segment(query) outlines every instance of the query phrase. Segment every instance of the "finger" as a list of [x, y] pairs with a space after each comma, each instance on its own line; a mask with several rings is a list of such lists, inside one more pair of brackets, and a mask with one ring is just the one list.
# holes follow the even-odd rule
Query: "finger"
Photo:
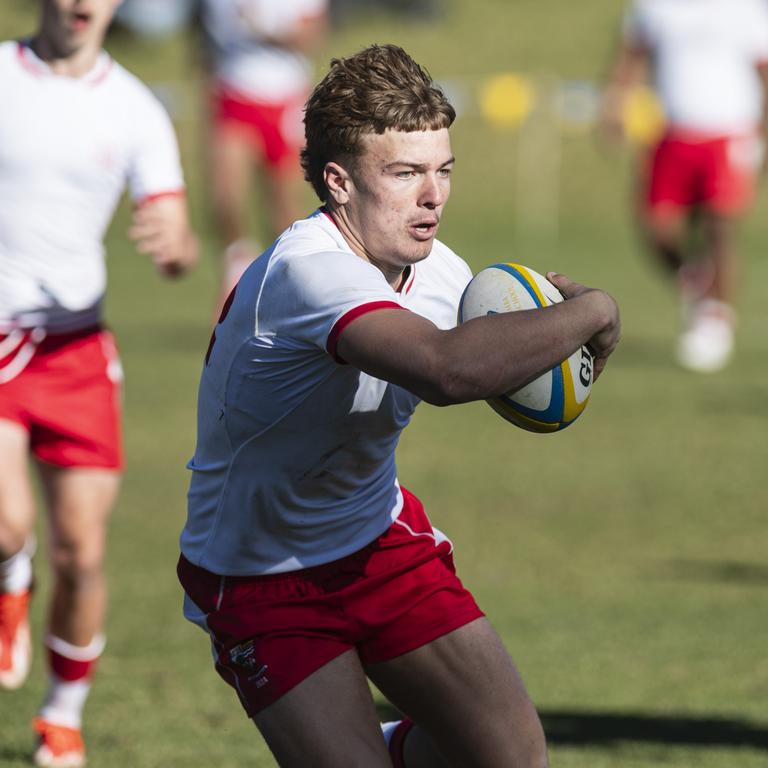
[[155, 226], [143, 224], [135, 224], [129, 228], [128, 233], [129, 238], [135, 241], [149, 239], [163, 235], [162, 231]]
[[144, 238], [136, 242], [136, 250], [143, 255], [149, 255], [155, 260], [164, 260], [168, 258], [168, 254], [172, 254], [173, 251], [169, 243], [163, 237], [152, 237], [148, 238]]
[[597, 381], [600, 376], [605, 368], [607, 364], [607, 357], [600, 357], [594, 359], [593, 375], [593, 383]]
[[580, 286], [564, 275], [553, 272], [548, 272], [546, 276], [549, 281], [558, 288], [565, 297], [568, 298], [572, 297]]

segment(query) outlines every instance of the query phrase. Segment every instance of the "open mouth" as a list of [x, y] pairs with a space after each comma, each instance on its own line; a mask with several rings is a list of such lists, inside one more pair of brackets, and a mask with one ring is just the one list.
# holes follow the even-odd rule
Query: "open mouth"
[[88, 28], [91, 22], [91, 14], [84, 11], [75, 11], [71, 17], [71, 26], [76, 31], [82, 31]]
[[437, 230], [438, 220], [431, 220], [429, 221], [420, 222], [412, 225], [412, 229], [418, 239], [427, 239], [433, 236]]

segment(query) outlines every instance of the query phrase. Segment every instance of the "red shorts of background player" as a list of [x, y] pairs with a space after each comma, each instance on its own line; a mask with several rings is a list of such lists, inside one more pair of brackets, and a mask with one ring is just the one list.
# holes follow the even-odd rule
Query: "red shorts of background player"
[[701, 204], [713, 212], [728, 215], [739, 214], [747, 208], [753, 198], [756, 178], [760, 164], [761, 146], [757, 135], [747, 135], [724, 137], [708, 137], [681, 130], [671, 130], [660, 142], [651, 154], [648, 175], [646, 206], [653, 212], [665, 207], [685, 209]]
[[[0, 418], [20, 424], [29, 434], [31, 452], [42, 461], [59, 467], [92, 467], [121, 469], [123, 465], [120, 408], [122, 374], [112, 334], [98, 326], [72, 333], [46, 336], [38, 345], [32, 357], [20, 373], [5, 383], [0, 383]], [[13, 344], [13, 351], [7, 349], [0, 361], [0, 370], [8, 370], [25, 339], [19, 344]], [[0, 350], [8, 338], [0, 335]]]
[[231, 130], [247, 137], [255, 153], [262, 158], [267, 169], [275, 175], [287, 171], [296, 172], [299, 167], [299, 153], [304, 141], [303, 126], [303, 110], [306, 94], [302, 92], [278, 103], [262, 103], [249, 100], [242, 95], [220, 85], [212, 91], [212, 110], [215, 135], [224, 135]]
[[218, 673], [235, 688], [250, 718], [330, 661], [354, 648], [364, 665], [386, 661], [417, 648], [484, 615], [455, 573], [450, 542], [438, 534], [437, 539], [419, 500], [403, 488], [404, 506], [399, 518], [384, 534], [360, 551], [326, 565], [288, 573], [250, 577], [221, 577], [195, 566], [181, 556], [177, 570], [186, 594], [185, 615], [205, 627], [211, 636]]

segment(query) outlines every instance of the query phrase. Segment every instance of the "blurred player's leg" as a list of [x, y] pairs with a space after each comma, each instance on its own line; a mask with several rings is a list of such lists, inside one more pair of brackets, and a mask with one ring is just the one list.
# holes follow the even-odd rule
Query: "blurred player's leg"
[[480, 618], [422, 647], [386, 662], [368, 666], [366, 670], [371, 679], [388, 699], [418, 724], [405, 739], [404, 749], [405, 765], [412, 768], [440, 765], [432, 744], [453, 761], [467, 767], [500, 768], [512, 765], [530, 768], [544, 768], [547, 764], [544, 734], [536, 712], [514, 665], [497, 635], [486, 619]]
[[28, 433], [21, 425], [0, 418], [0, 454], [4, 458], [0, 464], [0, 688], [15, 689], [22, 685], [28, 674], [31, 656], [28, 616], [28, 607], [32, 583], [31, 555], [24, 546], [31, 538], [34, 518], [34, 504], [28, 469]]
[[103, 570], [108, 516], [117, 495], [120, 477], [117, 471], [102, 469], [78, 468], [64, 469], [42, 464], [41, 474], [49, 508], [51, 527], [51, 559], [54, 581], [47, 642], [50, 671], [49, 689], [35, 726], [40, 738], [35, 760], [41, 766], [78, 766], [84, 761], [84, 749], [80, 736], [82, 713], [99, 657], [104, 644], [102, 630], [106, 605], [106, 585]]
[[302, 188], [303, 180], [299, 170], [298, 159], [288, 167], [284, 167], [267, 175], [268, 183], [268, 196], [270, 207], [271, 227], [276, 236], [295, 221], [303, 217], [302, 206]]
[[248, 239], [248, 206], [250, 197], [253, 166], [253, 150], [251, 137], [244, 131], [231, 126], [214, 128], [209, 151], [211, 190], [211, 203], [215, 225], [219, 240], [224, 246], [220, 266], [220, 293], [214, 314], [217, 318], [224, 301], [247, 267], [260, 252], [259, 246]]
[[660, 206], [644, 213], [641, 223], [643, 228], [643, 232], [648, 248], [660, 267], [669, 275], [676, 275], [686, 260], [685, 254], [686, 224], [686, 212], [676, 206]]
[[253, 153], [252, 140], [246, 132], [233, 127], [215, 129], [209, 150], [211, 189], [211, 202], [215, 225], [222, 242], [230, 243], [246, 237], [248, 230], [248, 204], [251, 188], [251, 179], [253, 168]]
[[705, 293], [706, 297], [734, 306], [741, 278], [741, 266], [737, 243], [737, 220], [731, 216], [712, 214], [705, 218], [704, 223], [707, 240], [709, 244], [709, 260], [712, 266], [712, 277], [710, 286]]
[[739, 257], [736, 246], [736, 221], [732, 217], [709, 214], [703, 220], [705, 240], [707, 247], [706, 257], [699, 264], [699, 278], [706, 268], [706, 280], [700, 279], [694, 289], [683, 295], [684, 307], [684, 327], [678, 342], [678, 361], [686, 368], [699, 372], [714, 372], [723, 368], [730, 358], [733, 349], [736, 320], [734, 307], [740, 270]]
[[349, 651], [331, 661], [253, 718], [281, 768], [305, 768], [309, 763], [315, 768], [336, 768], [343, 765], [364, 766], [368, 768], [391, 768], [392, 764], [389, 758], [368, 684], [356, 653]]

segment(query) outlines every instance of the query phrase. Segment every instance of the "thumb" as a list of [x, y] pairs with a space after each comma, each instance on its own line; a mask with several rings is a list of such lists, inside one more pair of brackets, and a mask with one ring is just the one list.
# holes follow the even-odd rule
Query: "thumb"
[[547, 272], [546, 276], [549, 281], [567, 298], [571, 297], [574, 293], [574, 289], [578, 287], [575, 283], [565, 276], [555, 272]]

